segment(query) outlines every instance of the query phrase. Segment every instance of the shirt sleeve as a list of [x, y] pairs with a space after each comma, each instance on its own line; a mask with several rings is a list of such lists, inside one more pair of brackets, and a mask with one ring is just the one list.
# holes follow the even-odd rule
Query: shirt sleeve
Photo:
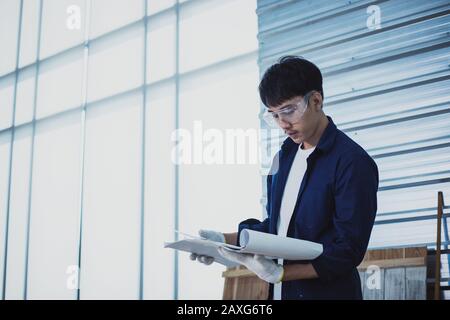
[[376, 215], [377, 205], [377, 193], [379, 180], [377, 167], [374, 161], [366, 154], [359, 154], [343, 160], [337, 169], [335, 185], [335, 214], [333, 218], [333, 224], [335, 237], [332, 243], [328, 245], [324, 245], [324, 251], [319, 257], [311, 262], [320, 279], [324, 281], [331, 281], [340, 276], [350, 272], [361, 263], [365, 254]]

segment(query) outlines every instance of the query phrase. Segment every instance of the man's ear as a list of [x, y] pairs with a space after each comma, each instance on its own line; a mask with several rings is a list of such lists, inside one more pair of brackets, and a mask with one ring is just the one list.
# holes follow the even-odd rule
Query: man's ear
[[321, 95], [318, 91], [314, 91], [314, 92], [311, 98], [312, 98], [312, 102], [315, 110], [318, 111], [322, 110], [323, 106], [323, 99]]

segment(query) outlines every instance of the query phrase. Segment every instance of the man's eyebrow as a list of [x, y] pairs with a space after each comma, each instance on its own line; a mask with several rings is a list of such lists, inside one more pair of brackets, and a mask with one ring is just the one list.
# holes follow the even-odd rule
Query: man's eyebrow
[[277, 110], [277, 112], [285, 109], [289, 107], [291, 107], [295, 105], [294, 103], [290, 103], [290, 104], [284, 106]]
[[267, 109], [269, 113], [278, 112], [285, 109], [289, 107], [295, 106], [295, 103], [290, 103], [286, 105], [278, 109], [279, 110], [274, 111], [268, 108], [269, 109]]

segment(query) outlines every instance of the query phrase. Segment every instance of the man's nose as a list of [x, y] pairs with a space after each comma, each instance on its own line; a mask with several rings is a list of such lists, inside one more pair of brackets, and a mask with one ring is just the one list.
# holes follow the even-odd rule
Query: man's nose
[[283, 129], [287, 129], [291, 127], [291, 124], [288, 122], [284, 120], [282, 120], [284, 119], [280, 117], [278, 122], [279, 126]]

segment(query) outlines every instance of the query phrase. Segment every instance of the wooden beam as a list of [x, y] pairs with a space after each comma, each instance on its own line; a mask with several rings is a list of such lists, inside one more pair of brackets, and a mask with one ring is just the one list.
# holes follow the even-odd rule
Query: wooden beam
[[440, 294], [441, 296], [440, 288], [440, 284], [441, 252], [441, 227], [442, 221], [441, 223], [443, 212], [443, 194], [440, 190], [438, 193], [437, 222], [437, 227], [436, 254], [435, 275], [434, 300], [440, 300]]
[[231, 269], [227, 270], [222, 273], [222, 277], [226, 278], [239, 277], [243, 277], [256, 276], [253, 272], [247, 269]]
[[426, 257], [415, 257], [413, 258], [390, 259], [382, 260], [365, 260], [358, 266], [358, 270], [364, 270], [373, 265], [377, 266], [380, 268], [396, 268], [401, 267], [422, 266], [426, 266]]

